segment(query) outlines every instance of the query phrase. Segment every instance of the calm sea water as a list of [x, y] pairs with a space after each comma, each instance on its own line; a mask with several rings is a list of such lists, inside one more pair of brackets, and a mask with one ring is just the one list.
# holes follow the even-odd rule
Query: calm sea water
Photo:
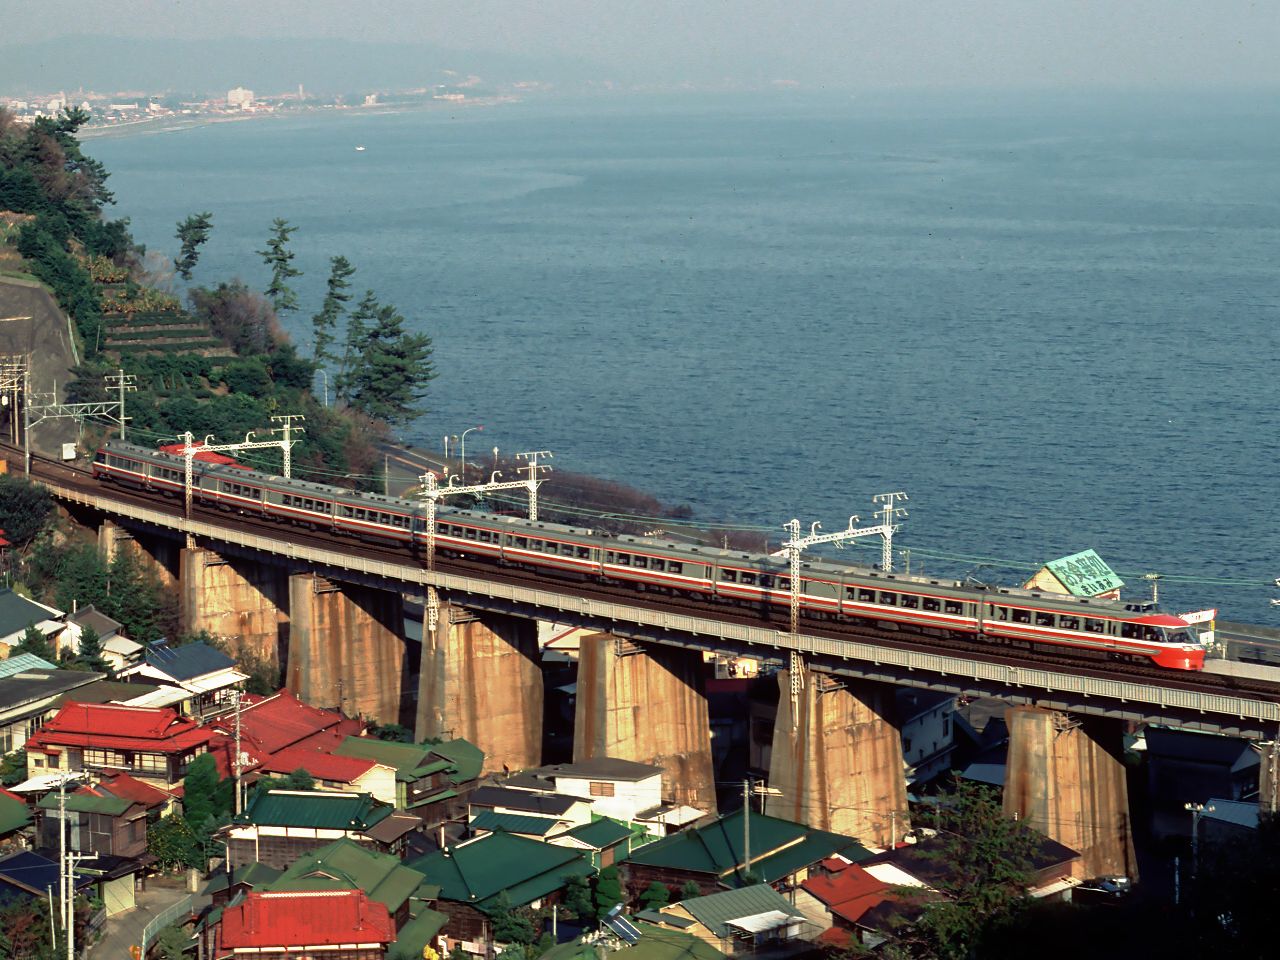
[[293, 222], [304, 311], [290, 326], [305, 345], [331, 254], [347, 255], [367, 285], [434, 337], [439, 374], [423, 418], [402, 433], [439, 449], [441, 436], [483, 423], [467, 452], [552, 448], [559, 466], [624, 480], [707, 517], [775, 527], [794, 516], [835, 529], [853, 512], [870, 521], [872, 493], [903, 489], [912, 497], [899, 542], [930, 570], [962, 575], [986, 558], [1000, 562], [978, 575], [1012, 583], [1016, 568], [1092, 546], [1142, 594], [1147, 570], [1191, 579], [1162, 589], [1177, 610], [1218, 604], [1234, 619], [1271, 623], [1280, 523], [1275, 484], [1280, 328], [1280, 124], [1273, 109], [1059, 110], [861, 115], [847, 103], [631, 109], [624, 113], [527, 107], [233, 123], [168, 134], [93, 141], [89, 150], [110, 167], [119, 209], [148, 248], [173, 253], [174, 223], [192, 211], [212, 210], [216, 228], [195, 277], [205, 282], [236, 275], [261, 288], [266, 274], [257, 255], [274, 216]]

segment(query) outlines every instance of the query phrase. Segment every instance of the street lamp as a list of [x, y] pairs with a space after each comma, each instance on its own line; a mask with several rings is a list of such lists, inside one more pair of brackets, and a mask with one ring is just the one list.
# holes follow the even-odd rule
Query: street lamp
[[1184, 809], [1192, 814], [1192, 832], [1191, 836], [1192, 852], [1192, 877], [1198, 876], [1198, 827], [1200, 820], [1205, 813], [1212, 813], [1215, 809], [1215, 805], [1193, 802], [1184, 803]]
[[473, 431], [483, 431], [483, 425], [478, 425], [471, 428], [467, 428], [461, 435], [460, 442], [461, 478], [464, 484], [466, 483], [466, 474], [465, 439], [467, 434]]

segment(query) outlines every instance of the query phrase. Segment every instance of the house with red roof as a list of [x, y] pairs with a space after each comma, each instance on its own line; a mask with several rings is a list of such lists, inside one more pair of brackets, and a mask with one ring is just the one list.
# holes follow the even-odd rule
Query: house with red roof
[[[829, 929], [820, 936], [821, 941], [844, 949], [856, 942], [870, 947], [884, 939], [876, 930], [877, 908], [896, 899], [893, 885], [875, 877], [857, 865], [838, 858], [829, 858], [813, 871], [796, 892], [796, 905], [811, 917], [820, 917], [827, 921]], [[875, 916], [863, 921], [873, 911]]]
[[243, 901], [225, 909], [217, 921], [212, 960], [252, 960], [259, 957], [304, 957], [313, 960], [384, 960], [388, 947], [396, 938], [395, 928], [385, 905], [373, 900], [362, 890], [313, 890], [309, 891], [249, 892]]
[[125, 772], [136, 778], [166, 789], [171, 789], [182, 781], [192, 760], [209, 750], [215, 732], [170, 708], [131, 707], [115, 704], [92, 704], [69, 701], [27, 741], [28, 778], [35, 778], [61, 771], [106, 770]]

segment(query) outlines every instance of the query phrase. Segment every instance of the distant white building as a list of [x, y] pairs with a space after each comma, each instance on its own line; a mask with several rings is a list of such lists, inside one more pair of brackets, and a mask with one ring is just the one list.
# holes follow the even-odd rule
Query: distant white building
[[252, 106], [254, 99], [254, 95], [253, 91], [242, 87], [237, 87], [228, 91], [226, 99], [228, 107], [246, 110]]

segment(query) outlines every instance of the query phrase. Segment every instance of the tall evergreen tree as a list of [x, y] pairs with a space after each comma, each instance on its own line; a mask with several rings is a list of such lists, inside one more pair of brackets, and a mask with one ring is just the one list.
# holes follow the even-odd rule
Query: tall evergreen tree
[[359, 354], [353, 358], [351, 371], [347, 381], [347, 399], [350, 405], [375, 418], [392, 423], [401, 422], [419, 412], [415, 407], [416, 402], [426, 396], [428, 384], [435, 376], [431, 358], [433, 351], [431, 338], [424, 334], [410, 334], [404, 330], [405, 319], [393, 306], [378, 304]]
[[612, 908], [623, 901], [623, 893], [618, 870], [616, 866], [609, 866], [600, 871], [597, 877], [594, 892], [594, 899], [597, 920], [605, 917]]
[[336, 256], [331, 259], [331, 269], [327, 284], [327, 291], [320, 312], [313, 316], [314, 340], [313, 359], [323, 367], [337, 362], [338, 358], [330, 349], [335, 340], [338, 324], [352, 296], [348, 291], [351, 285], [350, 278], [356, 270], [344, 256]]
[[199, 259], [199, 247], [207, 241], [211, 229], [212, 213], [206, 211], [198, 214], [193, 214], [177, 224], [176, 238], [181, 242], [180, 256], [175, 260], [175, 267], [179, 275], [190, 281], [192, 271]]
[[56, 654], [52, 645], [45, 635], [38, 630], [34, 624], [29, 624], [25, 629], [22, 639], [14, 648], [14, 653], [30, 653], [50, 663], [56, 662]]
[[342, 354], [337, 380], [337, 396], [344, 400], [349, 398], [353, 372], [360, 362], [360, 356], [368, 336], [369, 326], [374, 320], [380, 305], [372, 289], [366, 291], [347, 321]]
[[274, 218], [266, 249], [257, 251], [271, 271], [271, 280], [265, 293], [278, 314], [298, 309], [296, 292], [287, 284], [289, 280], [302, 274], [291, 265], [295, 255], [288, 247], [289, 239], [297, 228], [289, 225], [287, 220], [280, 218]]
[[79, 649], [74, 658], [76, 664], [91, 671], [111, 674], [111, 664], [104, 658], [102, 642], [99, 635], [92, 627], [84, 626], [81, 630], [79, 645]]

